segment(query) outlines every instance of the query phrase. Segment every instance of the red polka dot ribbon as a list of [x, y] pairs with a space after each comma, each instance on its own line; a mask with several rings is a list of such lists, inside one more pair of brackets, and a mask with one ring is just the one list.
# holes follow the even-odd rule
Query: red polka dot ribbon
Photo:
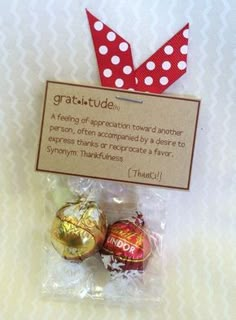
[[187, 69], [188, 35], [189, 27], [188, 23], [142, 64], [136, 70], [134, 68], [130, 44], [123, 38], [101, 21], [94, 16], [86, 9], [94, 45], [102, 86], [156, 93], [161, 93], [165, 90], [185, 73]]

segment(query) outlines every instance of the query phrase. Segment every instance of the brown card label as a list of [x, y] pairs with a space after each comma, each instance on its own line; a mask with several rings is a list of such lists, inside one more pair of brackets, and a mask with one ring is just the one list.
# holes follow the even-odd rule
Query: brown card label
[[42, 171], [74, 175], [134, 183], [185, 189], [189, 189], [192, 163], [200, 101], [193, 99], [133, 92], [48, 81], [46, 87], [43, 115], [37, 163], [37, 170]]

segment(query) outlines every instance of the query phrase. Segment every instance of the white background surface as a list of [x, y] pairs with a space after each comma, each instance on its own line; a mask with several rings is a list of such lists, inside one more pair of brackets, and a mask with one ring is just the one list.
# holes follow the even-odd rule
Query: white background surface
[[[0, 205], [0, 319], [58, 319], [166, 319], [217, 319], [232, 320], [236, 318], [235, 304], [236, 290], [235, 276], [236, 266], [235, 248], [236, 244], [235, 183], [235, 114], [235, 79], [235, 24], [236, 18], [234, 1], [163, 1], [145, 0], [55, 1], [20, 0], [10, 1], [0, 0], [0, 144], [1, 148], [0, 173], [1, 184]], [[42, 218], [44, 198], [44, 174], [34, 172], [44, 88], [46, 79], [100, 85], [99, 77], [85, 10], [86, 6], [96, 16], [102, 20], [132, 43], [135, 64], [139, 65], [188, 21], [190, 22], [190, 41], [187, 74], [169, 89], [168, 93], [196, 95], [202, 100], [190, 192], [160, 189], [160, 193], [168, 198], [168, 224], [163, 261], [165, 269], [163, 274], [164, 290], [161, 304], [154, 308], [149, 307], [124, 309], [120, 306], [98, 305], [92, 302], [86, 304], [48, 301], [43, 300], [40, 295], [42, 240], [44, 229]]]

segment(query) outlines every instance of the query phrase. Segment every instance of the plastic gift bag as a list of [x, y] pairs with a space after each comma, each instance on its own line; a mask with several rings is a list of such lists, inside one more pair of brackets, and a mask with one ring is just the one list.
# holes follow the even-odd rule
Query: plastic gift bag
[[[165, 216], [166, 212], [165, 201], [158, 193], [158, 189], [145, 186], [84, 178], [73, 176], [49, 175], [47, 179], [47, 191], [45, 207], [45, 222], [47, 226], [45, 237], [43, 279], [42, 288], [44, 294], [48, 294], [56, 298], [60, 297], [70, 299], [90, 298], [119, 303], [123, 302], [128, 304], [147, 301], [158, 302], [161, 294], [161, 256], [165, 226]], [[84, 197], [86, 203], [96, 203], [101, 211], [107, 218], [107, 226], [102, 244], [88, 256], [84, 259], [73, 260], [64, 258], [55, 248], [52, 239], [52, 227], [55, 216], [59, 209], [77, 202], [80, 197]], [[87, 233], [92, 233], [90, 228]]]

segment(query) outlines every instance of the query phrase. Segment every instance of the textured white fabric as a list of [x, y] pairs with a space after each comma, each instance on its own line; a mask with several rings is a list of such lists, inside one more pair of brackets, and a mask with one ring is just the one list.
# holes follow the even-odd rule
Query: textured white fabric
[[[0, 199], [0, 320], [23, 319], [58, 319], [89, 319], [158, 319], [173, 320], [196, 319], [232, 320], [236, 318], [235, 304], [236, 288], [235, 277], [236, 265], [235, 162], [236, 114], [235, 107], [236, 93], [235, 0], [168, 1], [154, 0], [101, 0], [97, 1], [55, 0], [16, 0], [10, 1], [0, 0], [0, 144], [1, 148], [0, 169], [1, 192]], [[44, 198], [44, 173], [34, 173], [45, 80], [58, 80], [95, 85], [100, 85], [97, 66], [85, 11], [85, 7], [132, 43], [135, 64], [139, 65], [186, 23], [190, 21], [190, 39], [188, 63], [188, 72], [167, 92], [192, 95], [202, 98], [190, 192], [160, 189], [160, 193], [168, 199], [168, 217], [164, 253], [164, 289], [162, 301], [156, 308], [134, 308], [126, 309], [88, 302], [80, 304], [76, 303], [46, 301], [41, 298], [40, 291], [43, 234], [45, 226], [42, 218]]]

